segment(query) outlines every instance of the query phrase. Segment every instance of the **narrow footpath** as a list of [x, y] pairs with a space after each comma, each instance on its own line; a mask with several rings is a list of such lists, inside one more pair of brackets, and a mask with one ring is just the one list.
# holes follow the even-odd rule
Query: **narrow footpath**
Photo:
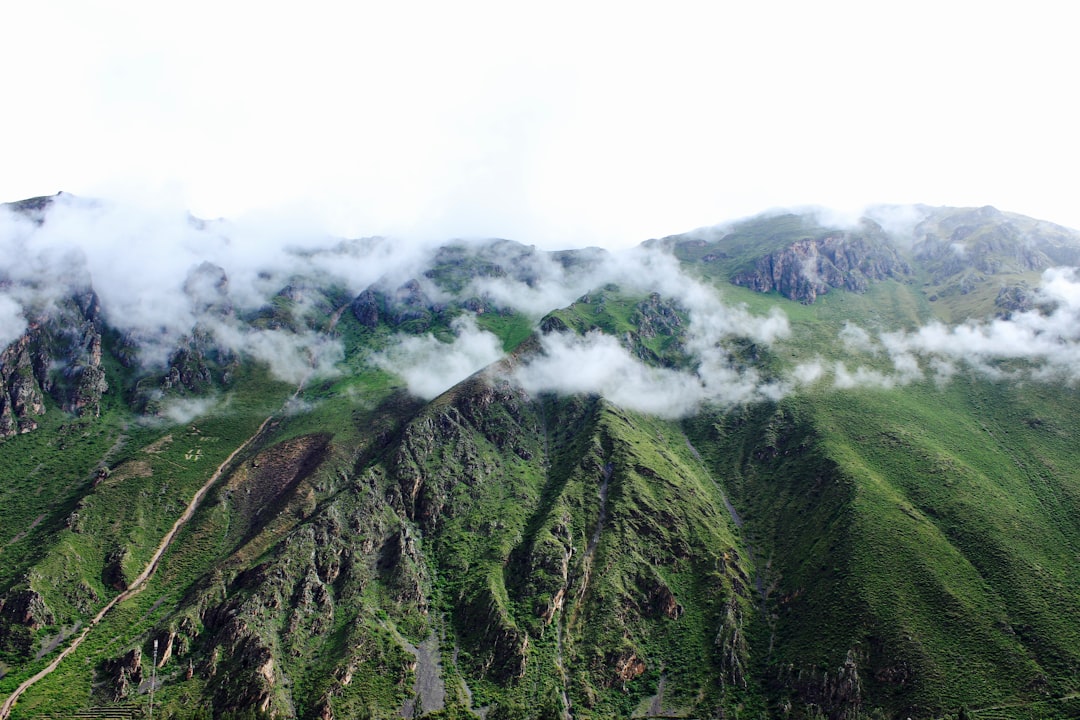
[[[181, 529], [194, 515], [206, 494], [224, 473], [236, 457], [257, 439], [277, 414], [270, 414], [259, 426], [257, 430], [224, 460], [206, 482], [195, 494], [184, 511], [161, 541], [155, 552], [141, 573], [129, 584], [127, 588], [101, 609], [77, 637], [45, 668], [19, 685], [16, 689], [0, 706], [0, 720], [8, 720], [12, 709], [20, 696], [33, 685], [54, 671], [67, 656], [74, 652], [87, 636], [116, 605], [132, 597], [143, 589], [146, 583], [156, 570], [164, 554], [171, 546]], [[350, 306], [347, 302], [335, 310], [331, 317], [326, 330], [327, 334], [332, 336], [344, 310]], [[285, 404], [285, 408], [301, 394], [309, 378], [309, 373], [299, 384]]]
[[153, 555], [143, 570], [128, 586], [124, 591], [115, 597], [99, 611], [76, 638], [46, 667], [19, 685], [16, 689], [0, 706], [0, 720], [7, 720], [18, 698], [33, 685], [53, 672], [65, 658], [77, 649], [96, 625], [117, 605], [129, 599], [142, 590], [159, 565], [162, 557], [171, 546], [181, 529], [194, 515], [206, 494], [219, 479], [237, 456], [257, 439], [275, 415], [271, 415], [262, 422], [254, 434], [247, 439], [224, 460], [206, 482], [195, 494], [181, 515], [162, 539]]

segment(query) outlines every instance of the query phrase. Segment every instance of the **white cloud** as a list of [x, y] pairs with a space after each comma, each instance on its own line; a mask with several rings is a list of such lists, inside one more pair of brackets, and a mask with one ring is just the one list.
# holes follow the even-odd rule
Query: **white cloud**
[[855, 324], [847, 321], [839, 334], [839, 338], [848, 354], [857, 352], [875, 354], [881, 350], [873, 341], [867, 331]]
[[24, 333], [27, 327], [26, 319], [23, 315], [21, 305], [15, 300], [7, 295], [0, 294], [0, 352]]
[[764, 400], [776, 400], [791, 391], [788, 384], [765, 380], [755, 369], [737, 366], [724, 342], [734, 337], [748, 337], [766, 345], [788, 335], [787, 317], [775, 310], [764, 318], [752, 315], [743, 307], [726, 306], [708, 289], [686, 278], [679, 288], [680, 301], [692, 306], [685, 348], [696, 363], [694, 372], [649, 366], [634, 356], [617, 338], [595, 331], [582, 336], [571, 333], [550, 333], [542, 337], [542, 351], [515, 369], [512, 378], [528, 392], [583, 393], [598, 394], [621, 407], [671, 418], [689, 415], [707, 403], [725, 406]]
[[[836, 386], [842, 388], [861, 386], [891, 387], [906, 384], [922, 378], [928, 371], [938, 384], [948, 382], [963, 366], [991, 379], [1065, 380], [1074, 383], [1080, 382], [1080, 279], [1075, 268], [1052, 268], [1043, 273], [1042, 282], [1037, 292], [1043, 309], [1014, 313], [1010, 317], [968, 322], [954, 326], [933, 322], [913, 330], [880, 333], [879, 339], [893, 366], [892, 374], [860, 367], [853, 374], [840, 362], [834, 372]], [[848, 349], [877, 347], [862, 330], [848, 324], [840, 334]]]
[[704, 387], [700, 380], [689, 374], [645, 365], [633, 356], [613, 337], [596, 332], [583, 336], [567, 333], [553, 333], [543, 337], [543, 353], [516, 369], [512, 378], [526, 391], [534, 394], [548, 392], [563, 394], [599, 394], [620, 407], [675, 418], [690, 413], [700, 405], [704, 396]]
[[501, 343], [497, 336], [478, 327], [473, 316], [465, 315], [455, 319], [452, 326], [456, 335], [452, 343], [444, 343], [430, 334], [423, 336], [401, 336], [397, 343], [372, 359], [380, 368], [404, 378], [411, 393], [425, 399], [432, 399], [466, 378], [502, 357]]
[[171, 398], [165, 402], [158, 413], [159, 416], [173, 423], [180, 425], [189, 423], [194, 420], [214, 412], [218, 412], [227, 405], [227, 401], [223, 402], [219, 397], [208, 397], [206, 398]]
[[825, 370], [820, 360], [816, 360], [810, 362], [797, 364], [790, 374], [795, 383], [799, 385], [810, 385], [815, 383], [824, 376]]

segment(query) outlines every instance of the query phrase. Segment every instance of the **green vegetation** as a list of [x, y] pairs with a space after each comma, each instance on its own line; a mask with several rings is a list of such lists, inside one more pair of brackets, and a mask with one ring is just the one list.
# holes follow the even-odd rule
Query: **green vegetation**
[[[592, 396], [529, 396], [497, 375], [472, 377], [430, 403], [409, 396], [401, 380], [372, 359], [405, 334], [453, 340], [455, 319], [469, 311], [518, 363], [538, 346], [536, 332], [608, 333], [646, 364], [690, 372], [700, 369], [687, 347], [693, 319], [675, 299], [602, 286], [537, 322], [479, 297], [432, 303], [426, 291], [460, 292], [484, 277], [536, 280], [536, 249], [497, 242], [486, 249], [445, 249], [421, 283], [372, 290], [355, 303], [339, 288], [320, 290], [300, 278], [245, 321], [257, 328], [331, 332], [345, 352], [336, 372], [311, 379], [298, 390], [247, 359], [226, 356], [194, 336], [174, 358], [175, 383], [122, 364], [123, 338], [106, 332], [102, 366], [111, 389], [99, 401], [100, 416], [67, 414], [49, 393], [38, 430], [4, 439], [0, 483], [0, 697], [49, 663], [143, 568], [198, 488], [239, 448], [142, 590], [114, 607], [65, 661], [16, 703], [13, 719], [146, 707], [151, 673], [156, 674], [155, 715], [165, 718], [355, 717], [536, 718], [564, 717], [1000, 718], [1075, 717], [1080, 699], [1080, 488], [1077, 479], [1080, 391], [1065, 384], [996, 381], [959, 371], [947, 384], [922, 378], [881, 388], [838, 389], [823, 379], [771, 402], [707, 409], [680, 421], [661, 420]], [[807, 305], [726, 283], [766, 254], [832, 231], [794, 215], [745, 222], [719, 233], [664, 239], [693, 275], [716, 284], [725, 302], [763, 317], [779, 305], [792, 333], [768, 348], [740, 336], [721, 341], [733, 364], [776, 380], [802, 362], [892, 372], [888, 355], [844, 346], [843, 333], [912, 330], [932, 320], [960, 321], [1000, 312], [999, 287], [1035, 284], [1034, 256], [1016, 255], [1008, 235], [966, 234], [986, 265], [977, 278], [954, 266], [950, 247], [971, 218], [939, 219], [923, 232], [940, 240], [940, 254], [854, 294], [834, 286]], [[142, 416], [130, 408], [162, 409], [179, 398], [207, 401], [184, 423]], [[584, 254], [559, 260], [568, 268], [593, 261]]]

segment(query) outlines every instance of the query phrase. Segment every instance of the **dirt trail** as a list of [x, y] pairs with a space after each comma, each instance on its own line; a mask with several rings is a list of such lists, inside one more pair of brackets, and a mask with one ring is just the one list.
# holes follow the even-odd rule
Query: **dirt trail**
[[[14, 705], [20, 696], [33, 685], [54, 671], [66, 657], [77, 649], [95, 626], [118, 604], [132, 597], [142, 590], [159, 565], [162, 557], [172, 544], [180, 530], [193, 516], [208, 491], [220, 478], [236, 457], [259, 437], [269, 423], [275, 416], [271, 415], [262, 422], [254, 434], [247, 439], [224, 460], [206, 482], [195, 494], [181, 515], [162, 539], [150, 560], [140, 574], [129, 584], [128, 588], [114, 598], [99, 611], [76, 638], [45, 668], [19, 685], [0, 707], [0, 720], [7, 720]], [[291, 397], [295, 398], [302, 388], [302, 384]]]
[[[105, 616], [116, 605], [132, 597], [143, 589], [146, 582], [156, 570], [164, 554], [172, 544], [181, 528], [191, 519], [209, 490], [220, 478], [236, 457], [256, 440], [275, 417], [276, 413], [265, 418], [254, 433], [231, 453], [217, 468], [207, 481], [195, 494], [183, 513], [164, 537], [143, 571], [131, 582], [126, 590], [117, 596], [99, 611], [76, 639], [66, 648], [45, 668], [19, 685], [16, 689], [0, 706], [0, 720], [8, 720], [11, 711], [19, 697], [34, 684], [54, 671], [67, 656], [76, 650], [90, 632]], [[347, 302], [335, 310], [326, 329], [330, 335], [334, 332], [342, 314], [350, 306]], [[310, 376], [310, 372], [298, 385], [285, 404], [286, 409], [301, 394]], [[108, 453], [112, 452], [119, 446], [119, 442]]]

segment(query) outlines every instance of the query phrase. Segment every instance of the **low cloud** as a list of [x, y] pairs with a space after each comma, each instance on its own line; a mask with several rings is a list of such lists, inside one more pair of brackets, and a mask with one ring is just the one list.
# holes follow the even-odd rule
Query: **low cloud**
[[[264, 218], [250, 217], [238, 222], [196, 220], [179, 208], [124, 206], [61, 195], [54, 198], [46, 211], [34, 218], [0, 208], [0, 253], [13, 260], [0, 271], [0, 349], [16, 339], [27, 327], [26, 317], [49, 312], [51, 306], [77, 290], [92, 286], [100, 301], [105, 320], [127, 336], [137, 349], [139, 363], [148, 370], [160, 370], [196, 327], [210, 332], [223, 347], [266, 364], [275, 377], [295, 385], [310, 377], [332, 375], [344, 355], [341, 343], [314, 330], [252, 329], [237, 319], [269, 304], [283, 287], [308, 277], [325, 286], [336, 284], [355, 294], [379, 279], [402, 280], [414, 273], [431, 251], [426, 245], [397, 243], [383, 238], [345, 241], [328, 237], [282, 217]], [[303, 298], [297, 306], [298, 318], [313, 310]]]
[[800, 386], [807, 386], [815, 384], [825, 376], [825, 369], [823, 364], [819, 359], [814, 361], [797, 364], [790, 374], [791, 381]]
[[497, 336], [478, 327], [473, 316], [465, 315], [454, 320], [452, 326], [456, 336], [451, 343], [442, 342], [430, 334], [423, 336], [401, 336], [396, 344], [372, 358], [377, 366], [404, 379], [411, 393], [425, 399], [432, 399], [466, 378], [501, 358], [503, 354], [500, 341]]
[[841, 362], [832, 369], [836, 388], [871, 387], [896, 387], [930, 377], [941, 386], [964, 369], [994, 380], [1034, 380], [1080, 382], [1080, 279], [1075, 268], [1052, 268], [1043, 273], [1041, 285], [1036, 292], [1038, 309], [1014, 313], [1009, 317], [967, 322], [952, 326], [936, 321], [910, 331], [882, 332], [875, 342], [865, 330], [851, 324], [846, 325], [839, 337], [848, 352], [879, 354], [883, 349], [892, 366], [890, 371], [860, 366], [851, 371]]
[[582, 336], [571, 333], [549, 333], [541, 339], [541, 353], [515, 369], [511, 378], [529, 393], [597, 394], [622, 407], [670, 418], [684, 417], [697, 411], [705, 404], [727, 406], [764, 400], [776, 400], [790, 392], [790, 384], [764, 379], [754, 368], [738, 366], [724, 343], [734, 337], [746, 337], [768, 344], [788, 335], [787, 317], [776, 311], [764, 317], [754, 316], [741, 306], [731, 307], [723, 305], [714, 293], [699, 293], [702, 287], [683, 294], [683, 301], [692, 303], [686, 349], [696, 366], [693, 371], [654, 367], [646, 364], [636, 357], [615, 337], [594, 331]]
[[632, 356], [614, 337], [593, 331], [585, 336], [568, 333], [554, 333], [543, 337], [541, 354], [515, 370], [513, 378], [524, 390], [534, 394], [552, 392], [566, 395], [579, 394], [597, 394], [624, 408], [675, 418], [690, 413], [702, 403], [704, 389], [701, 381], [688, 373], [648, 366]]
[[23, 334], [28, 327], [20, 303], [7, 295], [0, 294], [0, 352]]
[[[194, 326], [221, 320], [207, 309], [207, 300], [217, 289], [192, 282], [193, 273], [207, 265], [222, 269], [228, 280], [223, 299], [237, 313], [251, 312], [272, 302], [274, 295], [297, 278], [314, 278], [326, 285], [337, 284], [355, 295], [378, 279], [405, 280], [430, 256], [430, 246], [378, 238], [343, 242], [286, 217], [248, 217], [236, 222], [197, 220], [180, 208], [126, 206], [59, 195], [37, 219], [0, 208], [0, 254], [12, 260], [0, 273], [6, 296], [27, 313], [46, 312], [51, 304], [70, 295], [72, 290], [93, 286], [109, 324], [137, 340], [142, 365], [158, 369]], [[288, 355], [297, 355], [293, 348], [313, 348], [309, 337], [286, 342], [283, 335], [252, 335], [240, 343], [235, 333], [224, 332], [237, 346], [262, 359], [269, 359], [275, 347], [290, 345]], [[11, 336], [11, 302], [0, 308], [0, 340]], [[292, 361], [275, 366], [279, 376], [293, 378], [298, 375]]]
[[854, 323], [846, 322], [839, 334], [839, 338], [848, 353], [862, 353], [877, 354], [881, 348], [872, 339], [868, 332]]
[[165, 401], [157, 414], [161, 418], [179, 425], [187, 424], [196, 419], [221, 410], [229, 403], [218, 397], [206, 397], [204, 398], [173, 398]]
[[344, 359], [344, 349], [339, 340], [311, 331], [298, 333], [282, 330], [252, 330], [221, 322], [209, 326], [216, 340], [229, 350], [246, 355], [265, 364], [276, 378], [296, 385], [312, 377], [328, 377], [339, 373], [335, 366]]
[[[1035, 379], [1062, 379], [1071, 382], [1080, 381], [1080, 282], [1074, 268], [1054, 268], [1044, 272], [1037, 294], [1043, 306], [1053, 309], [1014, 313], [1011, 317], [968, 323], [952, 327], [939, 323], [933, 323], [911, 332], [883, 333], [880, 339], [896, 364], [906, 357], [934, 361], [938, 376], [949, 372], [948, 366], [963, 365], [991, 378], [1028, 377]], [[1018, 366], [1008, 361], [1024, 361], [1025, 365]]]
[[[815, 360], [795, 366], [779, 382], [733, 360], [733, 340], [772, 346], [791, 337], [790, 319], [778, 309], [755, 315], [744, 305], [730, 305], [713, 285], [688, 275], [675, 257], [654, 247], [641, 246], [616, 253], [593, 249], [560, 256], [506, 242], [484, 247], [484, 259], [510, 272], [472, 279], [456, 299], [479, 296], [537, 319], [611, 283], [631, 295], [657, 294], [677, 304], [686, 319], [683, 347], [692, 371], [646, 366], [617, 338], [592, 333], [582, 336], [551, 334], [542, 338], [540, 353], [517, 368], [513, 378], [531, 392], [597, 393], [625, 407], [675, 418], [708, 404], [729, 405], [776, 398], [809, 386], [893, 388], [928, 378], [943, 384], [965, 369], [990, 378], [1080, 381], [1080, 279], [1072, 268], [1047, 270], [1038, 293], [1036, 310], [953, 326], [935, 322], [913, 330], [874, 333], [848, 322], [837, 338], [853, 360], [833, 363]], [[276, 377], [295, 384], [315, 375], [332, 375], [343, 356], [342, 344], [315, 329], [326, 320], [321, 295], [295, 297], [299, 329], [251, 329], [239, 319], [272, 303], [283, 286], [336, 285], [350, 298], [376, 282], [395, 287], [414, 277], [437, 303], [451, 300], [423, 274], [435, 252], [434, 246], [379, 238], [340, 241], [283, 217], [249, 217], [237, 222], [195, 220], [181, 209], [123, 207], [60, 195], [45, 214], [43, 222], [0, 208], [0, 254], [17, 260], [0, 269], [0, 349], [19, 337], [37, 316], [76, 288], [94, 287], [107, 322], [137, 341], [143, 367], [159, 369], [196, 326], [209, 330], [223, 347], [265, 363]], [[453, 341], [405, 336], [373, 359], [379, 367], [401, 376], [414, 394], [430, 399], [503, 356], [498, 337], [480, 329], [470, 315], [455, 320]], [[889, 229], [913, 227], [925, 213], [918, 209], [876, 208], [869, 214]]]

